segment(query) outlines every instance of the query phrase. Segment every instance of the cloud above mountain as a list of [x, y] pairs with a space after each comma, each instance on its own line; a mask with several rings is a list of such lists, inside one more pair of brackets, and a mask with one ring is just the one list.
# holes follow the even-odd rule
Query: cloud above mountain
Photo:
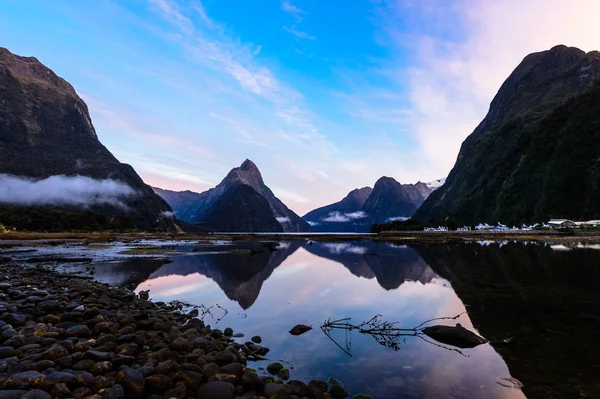
[[83, 176], [53, 176], [40, 180], [29, 179], [0, 173], [0, 203], [14, 205], [30, 206], [65, 205], [85, 207], [93, 205], [108, 204], [126, 208], [122, 200], [137, 193], [127, 184], [117, 181], [111, 180], [98, 180]]
[[365, 212], [359, 211], [347, 213], [342, 213], [338, 211], [329, 212], [328, 216], [322, 219], [323, 222], [348, 222], [354, 220], [365, 218], [367, 216]]
[[[484, 116], [498, 87], [524, 56], [562, 43], [587, 50], [600, 49], [600, 25], [596, 20], [600, 10], [598, 1], [534, 0], [527, 1], [447, 0], [418, 1], [390, 0], [315, 3], [290, 0], [259, 2], [151, 0], [135, 2], [108, 0], [100, 2], [15, 2], [0, 17], [5, 32], [3, 45], [21, 54], [36, 56], [73, 84], [87, 104], [102, 143], [122, 161], [131, 164], [148, 183], [170, 189], [202, 191], [217, 184], [233, 163], [249, 157], [259, 162], [276, 195], [297, 212], [304, 213], [342, 197], [352, 187], [369, 185], [382, 175], [391, 175], [403, 184], [445, 177], [455, 162], [460, 144]], [[81, 32], [75, 39], [69, 32]], [[60, 51], [51, 51], [60, 42]]]

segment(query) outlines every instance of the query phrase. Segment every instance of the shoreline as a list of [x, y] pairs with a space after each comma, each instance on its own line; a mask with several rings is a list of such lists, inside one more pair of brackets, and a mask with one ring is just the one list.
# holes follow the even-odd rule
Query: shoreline
[[128, 242], [136, 240], [202, 240], [211, 241], [220, 240], [243, 241], [266, 241], [270, 240], [289, 241], [301, 240], [339, 242], [348, 241], [371, 240], [389, 242], [417, 242], [434, 243], [488, 241], [535, 241], [539, 242], [548, 241], [560, 243], [575, 243], [579, 242], [594, 243], [600, 243], [600, 232], [577, 232], [568, 234], [555, 231], [481, 231], [459, 232], [455, 231], [441, 232], [406, 231], [404, 232], [359, 233], [158, 233], [136, 232], [129, 233], [107, 232], [10, 232], [0, 233], [0, 247], [8, 245], [12, 242], [29, 241], [61, 242], [76, 241], [104, 242], [121, 241]]
[[267, 368], [271, 375], [260, 375], [247, 363], [254, 358], [261, 358], [269, 350], [236, 334], [230, 329], [212, 329], [197, 317], [197, 310], [185, 314], [177, 306], [149, 300], [145, 291], [137, 295], [128, 289], [112, 287], [89, 278], [62, 273], [41, 267], [24, 267], [10, 262], [1, 266], [3, 277], [0, 283], [0, 398], [41, 398], [62, 397], [85, 398], [169, 398], [232, 399], [236, 396], [294, 397], [325, 398], [327, 392], [336, 398], [344, 388], [319, 381], [303, 382], [290, 379], [290, 372], [277, 362]]

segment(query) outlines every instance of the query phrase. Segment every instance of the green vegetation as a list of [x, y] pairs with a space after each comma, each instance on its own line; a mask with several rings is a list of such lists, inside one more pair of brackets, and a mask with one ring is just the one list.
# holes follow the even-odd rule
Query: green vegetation
[[476, 130], [464, 142], [454, 168], [451, 172], [445, 185], [430, 196], [414, 216], [418, 220], [438, 219], [449, 216], [461, 224], [485, 222], [493, 224], [499, 221], [508, 225], [546, 221], [552, 218], [568, 218], [574, 220], [600, 219], [600, 158], [600, 82], [593, 78], [599, 74], [595, 70], [582, 79], [577, 71], [581, 66], [594, 63], [597, 56], [562, 47], [527, 57], [506, 81], [492, 103], [489, 113]]
[[[135, 230], [135, 225], [131, 218], [123, 216], [114, 216], [110, 217], [103, 214], [94, 213], [87, 211], [70, 211], [43, 207], [33, 208], [29, 208], [14, 206], [2, 206], [0, 209], [0, 218], [6, 224], [14, 227], [20, 231], [48, 231], [52, 232], [61, 231], [115, 231], [126, 232]], [[3, 225], [2, 229], [7, 229]]]
[[[87, 211], [78, 211], [74, 208], [67, 210], [61, 207], [29, 209], [0, 206], [0, 221], [18, 229], [55, 231], [60, 230], [128, 230], [132, 229], [131, 218], [139, 230], [154, 231], [175, 231], [173, 219], [159, 217], [162, 212], [170, 210], [169, 206], [144, 183], [131, 166], [121, 163], [99, 142], [89, 116], [86, 105], [69, 84], [36, 60], [15, 56], [5, 49], [0, 49], [0, 134], [0, 173], [39, 179], [57, 175], [71, 176], [75, 174], [96, 179], [113, 179], [127, 184], [139, 194], [123, 199], [128, 211], [109, 203], [91, 208]], [[57, 217], [53, 221], [50, 216]]]
[[3, 233], [7, 231], [7, 229], [4, 225], [0, 223], [0, 233]]

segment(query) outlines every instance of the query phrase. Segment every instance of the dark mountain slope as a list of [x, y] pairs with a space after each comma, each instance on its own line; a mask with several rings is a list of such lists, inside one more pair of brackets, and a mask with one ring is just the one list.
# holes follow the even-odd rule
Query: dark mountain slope
[[202, 193], [157, 191], [176, 211], [177, 217], [188, 223], [203, 226], [202, 230], [227, 231], [241, 231], [305, 232], [310, 231], [310, 225], [281, 202], [265, 184], [259, 170], [251, 160], [245, 160], [240, 167], [233, 168], [224, 179], [217, 186]]
[[204, 215], [201, 223], [209, 226], [212, 230], [224, 232], [283, 232], [282, 226], [274, 216], [269, 204], [266, 199], [257, 192], [250, 186], [238, 183], [224, 192], [208, 211]]
[[513, 224], [524, 222], [545, 221], [553, 217], [562, 217], [578, 219], [600, 218], [600, 160], [600, 88], [597, 80], [600, 75], [600, 53], [594, 52], [586, 53], [578, 49], [558, 46], [550, 50], [528, 55], [501, 87], [491, 104], [488, 115], [462, 145], [457, 161], [444, 186], [434, 192], [415, 214], [414, 218], [420, 220], [452, 218], [461, 223], [498, 222]]
[[406, 217], [407, 218], [411, 217], [414, 213], [433, 190], [420, 182], [413, 185], [402, 185], [394, 179], [390, 177], [382, 177], [376, 183], [371, 194], [365, 203], [362, 209], [368, 216], [369, 226], [375, 223], [384, 223], [390, 221], [394, 218]]
[[368, 187], [364, 187], [360, 189], [354, 189], [345, 197], [341, 201], [315, 209], [303, 216], [304, 219], [309, 220], [318, 220], [319, 218], [328, 216], [332, 212], [337, 212], [344, 213], [353, 212], [361, 210], [368, 197], [372, 192], [372, 188]]
[[[91, 206], [81, 212], [101, 215], [108, 220], [116, 218], [129, 218], [139, 228], [145, 230], [163, 230], [175, 228], [170, 218], [160, 217], [163, 212], [170, 211], [170, 207], [145, 184], [131, 166], [121, 163], [99, 142], [86, 105], [70, 84], [32, 57], [21, 57], [13, 54], [5, 48], [0, 48], [0, 174], [7, 174], [36, 179], [43, 179], [53, 175], [85, 176], [97, 179], [110, 179], [125, 183], [138, 193], [124, 200], [127, 209], [108, 204]], [[30, 222], [29, 212], [39, 212], [40, 208], [17, 207], [20, 219], [14, 221]], [[54, 206], [52, 214], [59, 218], [62, 212], [80, 211], [69, 206], [60, 208]]]
[[376, 183], [373, 189], [367, 187], [353, 190], [343, 199], [339, 202], [316, 209], [305, 215], [304, 219], [308, 221], [316, 232], [369, 232], [373, 223], [384, 223], [405, 218], [410, 218], [423, 202], [437, 187], [419, 182], [415, 184], [401, 184], [391, 177], [382, 177]]
[[181, 220], [189, 220], [192, 216], [197, 207], [197, 203], [203, 198], [200, 193], [187, 190], [185, 191], [174, 191], [153, 187], [152, 188], [155, 193], [165, 200], [171, 207], [177, 218]]

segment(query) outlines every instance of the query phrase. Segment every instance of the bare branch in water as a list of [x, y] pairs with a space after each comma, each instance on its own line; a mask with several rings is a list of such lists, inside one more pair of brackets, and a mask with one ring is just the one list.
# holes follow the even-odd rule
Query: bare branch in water
[[[351, 332], [355, 330], [360, 334], [369, 335], [375, 339], [381, 345], [390, 348], [396, 351], [400, 350], [400, 344], [406, 342], [406, 337], [419, 337], [428, 343], [450, 351], [454, 351], [464, 356], [467, 356], [458, 349], [448, 347], [431, 341], [425, 338], [422, 331], [424, 325], [430, 322], [438, 320], [455, 320], [467, 312], [463, 312], [455, 316], [449, 317], [441, 317], [430, 319], [412, 328], [405, 328], [399, 327], [399, 323], [386, 321], [382, 317], [382, 315], [375, 315], [371, 319], [356, 325], [350, 322], [351, 318], [344, 318], [335, 320], [327, 319], [320, 328], [328, 338], [345, 353], [351, 357]], [[334, 330], [345, 330], [345, 347], [341, 346], [332, 336]]]
[[430, 319], [422, 323], [416, 327], [414, 328], [417, 329], [418, 329], [423, 326], [423, 325], [433, 321], [447, 319], [455, 320], [456, 319], [462, 315], [466, 313], [466, 311], [463, 312], [453, 317], [441, 317]]
[[215, 321], [215, 324], [217, 324], [228, 314], [228, 310], [225, 308], [221, 306], [217, 303], [216, 304], [217, 308], [223, 311], [223, 313], [221, 317]]
[[198, 310], [198, 318], [203, 321], [209, 316], [213, 319], [215, 319], [215, 315], [211, 312], [215, 307], [221, 311], [222, 315], [216, 319], [215, 324], [218, 324], [228, 314], [228, 310], [217, 303], [208, 307], [204, 305], [196, 305], [192, 303], [185, 301], [175, 300], [168, 303], [168, 305], [180, 311], [185, 311], [189, 313], [194, 310]]

